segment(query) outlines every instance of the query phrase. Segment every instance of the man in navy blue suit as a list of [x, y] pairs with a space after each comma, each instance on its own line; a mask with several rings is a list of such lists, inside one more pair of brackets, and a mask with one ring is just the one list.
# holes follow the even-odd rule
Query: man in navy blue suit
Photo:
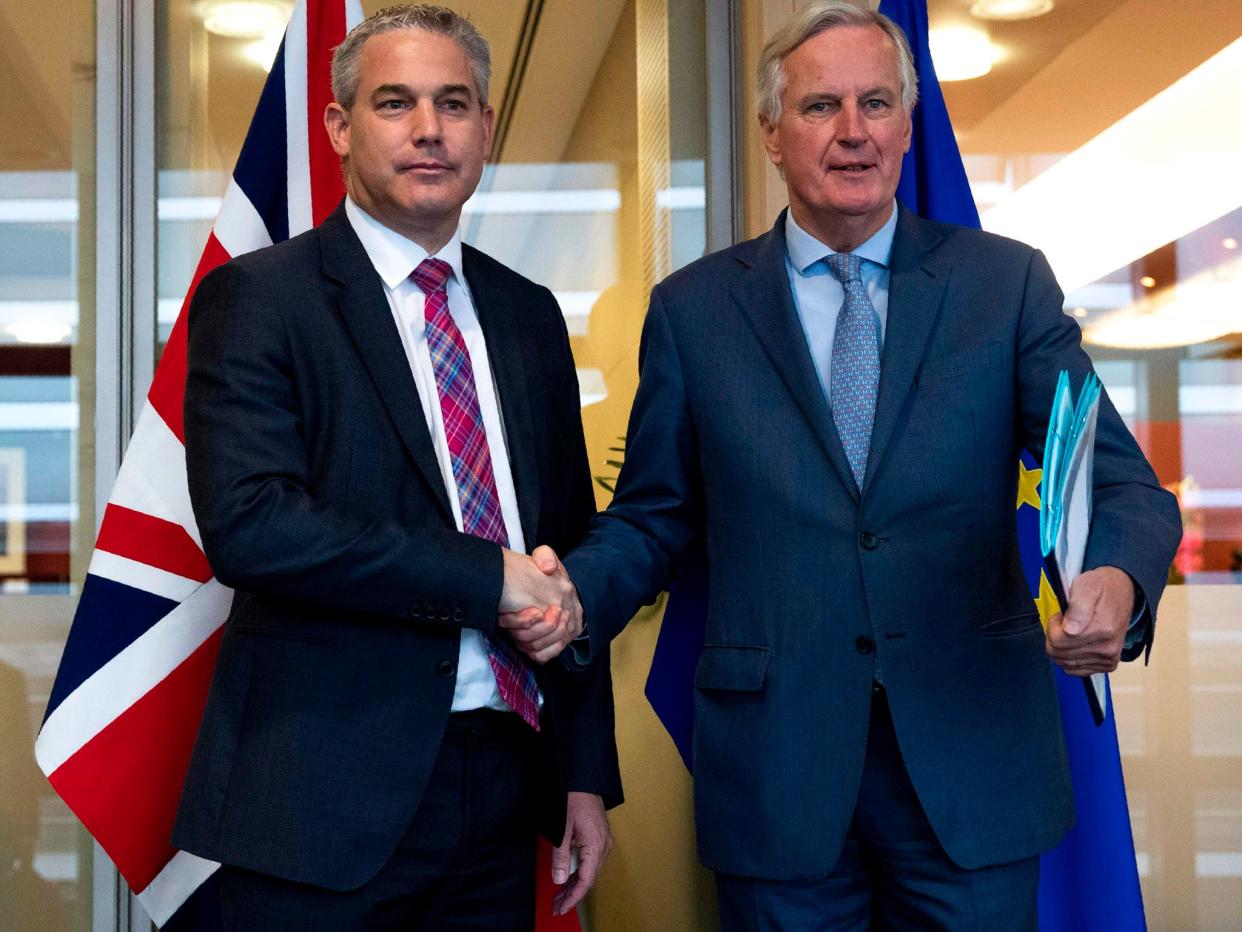
[[[725, 929], [1034, 929], [1039, 854], [1055, 846], [1073, 823], [1073, 804], [1050, 657], [1073, 676], [1110, 670], [1150, 645], [1157, 605], [1180, 533], [1179, 514], [1107, 398], [1102, 399], [1095, 461], [1094, 516], [1084, 571], [1072, 590], [1069, 608], [1043, 631], [1021, 572], [1015, 528], [1017, 461], [1021, 448], [1042, 452], [1057, 373], [1067, 369], [1076, 389], [1092, 367], [1043, 255], [1015, 241], [918, 218], [894, 202], [918, 88], [904, 36], [887, 18], [838, 0], [820, 0], [797, 13], [764, 49], [759, 76], [760, 121], [768, 155], [784, 176], [790, 203], [769, 233], [693, 263], [654, 288], [640, 352], [641, 375], [615, 498], [564, 564], [579, 593], [590, 642], [573, 647], [577, 657], [602, 651], [640, 605], [669, 583], [692, 540], [705, 540], [710, 579], [706, 643], [695, 676], [695, 813], [701, 859], [716, 872]], [[520, 633], [526, 615], [501, 619]]]
[[[176, 847], [222, 863], [220, 885], [225, 927], [232, 932], [492, 929], [501, 932], [533, 928], [536, 834], [556, 841], [557, 911], [571, 910], [586, 892], [611, 844], [605, 808], [621, 801], [607, 662], [581, 675], [541, 660], [580, 629], [559, 607], [521, 631], [529, 662], [496, 622], [499, 611], [573, 593], [538, 571], [523, 551], [541, 544], [567, 549], [580, 539], [594, 510], [574, 366], [564, 321], [552, 293], [461, 242], [459, 218], [489, 154], [494, 114], [487, 102], [488, 44], [467, 19], [445, 8], [424, 5], [388, 8], [356, 27], [335, 52], [326, 130], [342, 162], [348, 197], [316, 230], [229, 262], [204, 278], [191, 306], [185, 416], [189, 491], [207, 555], [218, 578], [236, 591], [173, 834]], [[570, 877], [571, 847], [581, 849], [580, 868]]]

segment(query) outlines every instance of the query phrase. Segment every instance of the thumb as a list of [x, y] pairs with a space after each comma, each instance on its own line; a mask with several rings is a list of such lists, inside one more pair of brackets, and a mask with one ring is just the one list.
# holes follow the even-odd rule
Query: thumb
[[567, 824], [561, 844], [552, 850], [552, 877], [554, 884], [559, 886], [566, 883], [570, 875], [571, 857], [572, 826]]
[[560, 561], [554, 550], [550, 547], [546, 545], [542, 545], [532, 550], [531, 557], [542, 572], [546, 575], [552, 575], [560, 568]]

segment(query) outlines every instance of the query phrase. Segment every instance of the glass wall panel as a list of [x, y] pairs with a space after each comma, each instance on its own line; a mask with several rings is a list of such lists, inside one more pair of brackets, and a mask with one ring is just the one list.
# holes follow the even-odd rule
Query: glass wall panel
[[[579, 374], [590, 458], [601, 506], [610, 495], [637, 378], [637, 346], [648, 293], [654, 282], [702, 254], [706, 243], [705, 188], [707, 148], [704, 3], [666, 0], [476, 0], [452, 5], [469, 14], [493, 45], [492, 103], [498, 112], [494, 157], [462, 219], [463, 239], [553, 290], [566, 317]], [[191, 0], [162, 0], [157, 19], [159, 221], [158, 338], [166, 339], [186, 292], [258, 97], [279, 30], [239, 39], [208, 31], [203, 15], [212, 4]], [[641, 694], [661, 615], [657, 606], [617, 645], [614, 660], [622, 764], [629, 802], [613, 818], [619, 846], [585, 912], [594, 931], [709, 928], [714, 909], [710, 887], [694, 856], [688, 775]], [[385, 4], [363, 0], [368, 14]]]
[[0, 143], [0, 929], [53, 931], [90, 928], [92, 847], [90, 841], [34, 764], [33, 742], [46, 705], [94, 533], [94, 206], [95, 6], [92, 0], [53, 0], [49, 5], [3, 0], [0, 4], [0, 76], [7, 91], [0, 98], [0, 123], [8, 129]]
[[1233, 929], [1242, 910], [1242, 475], [1242, 183], [1242, 125], [1235, 102], [1242, 87], [1242, 5], [1201, 1], [1171, 7], [1149, 0], [1103, 0], [1058, 4], [1045, 16], [1007, 22], [979, 20], [954, 0], [930, 0], [931, 27], [962, 26], [987, 33], [997, 52], [990, 74], [942, 85], [985, 227], [1043, 248], [1066, 292], [1065, 311], [1076, 318], [1105, 386], [1165, 485], [1179, 497], [1186, 532], [1163, 604], [1150, 666], [1126, 664], [1113, 678], [1116, 713], [1149, 923], [1156, 929]]

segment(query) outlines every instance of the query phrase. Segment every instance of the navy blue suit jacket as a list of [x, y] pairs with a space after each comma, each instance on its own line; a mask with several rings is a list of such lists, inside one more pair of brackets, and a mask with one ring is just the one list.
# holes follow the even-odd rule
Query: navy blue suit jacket
[[[1057, 375], [1067, 368], [1076, 390], [1091, 367], [1045, 258], [1025, 245], [980, 232], [926, 221], [902, 210], [893, 247], [886, 341], [864, 493], [856, 488], [794, 308], [786, 271], [783, 216], [768, 234], [702, 259], [668, 278], [653, 291], [640, 354], [641, 375], [616, 496], [567, 563], [585, 607], [592, 651], [604, 649], [640, 604], [668, 585], [693, 539], [705, 539], [709, 573], [708, 637], [696, 671], [695, 802], [700, 854], [706, 866], [733, 874], [779, 879], [821, 876], [833, 869], [849, 824], [861, 776], [875, 663], [880, 662], [903, 757], [932, 826], [951, 859], [968, 868], [1014, 860], [1052, 848], [1073, 823], [1073, 806], [1057, 699], [1041, 627], [1021, 571], [1015, 526], [1017, 459], [1023, 446], [1040, 456]], [[1107, 398], [1102, 399], [1095, 464], [1095, 513], [1086, 566], [1115, 565], [1129, 572], [1154, 611], [1179, 537], [1179, 514]]]
[[[411, 372], [379, 277], [340, 207], [316, 230], [234, 260], [205, 276], [191, 304], [185, 423], [189, 491], [206, 554], [218, 578], [236, 591], [176, 823], [173, 844], [197, 855], [284, 878], [340, 890], [361, 886], [386, 862], [412, 820], [438, 752], [452, 701], [461, 628], [494, 630], [503, 575], [499, 546], [458, 532]], [[550, 292], [467, 246], [462, 261], [485, 336], [501, 407], [525, 540], [567, 548], [579, 541], [595, 508], [580, 418], [578, 386], [564, 321]], [[598, 793], [611, 805], [621, 801], [607, 663], [583, 678], [556, 664], [537, 669], [546, 699], [542, 723], [544, 797], [537, 800], [546, 834], [558, 841], [563, 831], [566, 789]]]

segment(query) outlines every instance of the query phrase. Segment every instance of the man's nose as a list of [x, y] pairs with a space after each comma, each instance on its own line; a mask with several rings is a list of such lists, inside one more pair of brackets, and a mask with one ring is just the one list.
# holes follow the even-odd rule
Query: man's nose
[[421, 100], [414, 108], [412, 125], [411, 129], [415, 144], [435, 143], [440, 141], [442, 133], [441, 116], [433, 101]]
[[838, 115], [837, 124], [837, 134], [839, 141], [845, 144], [855, 144], [861, 142], [866, 137], [861, 112], [857, 104], [851, 101], [846, 101], [842, 105]]

